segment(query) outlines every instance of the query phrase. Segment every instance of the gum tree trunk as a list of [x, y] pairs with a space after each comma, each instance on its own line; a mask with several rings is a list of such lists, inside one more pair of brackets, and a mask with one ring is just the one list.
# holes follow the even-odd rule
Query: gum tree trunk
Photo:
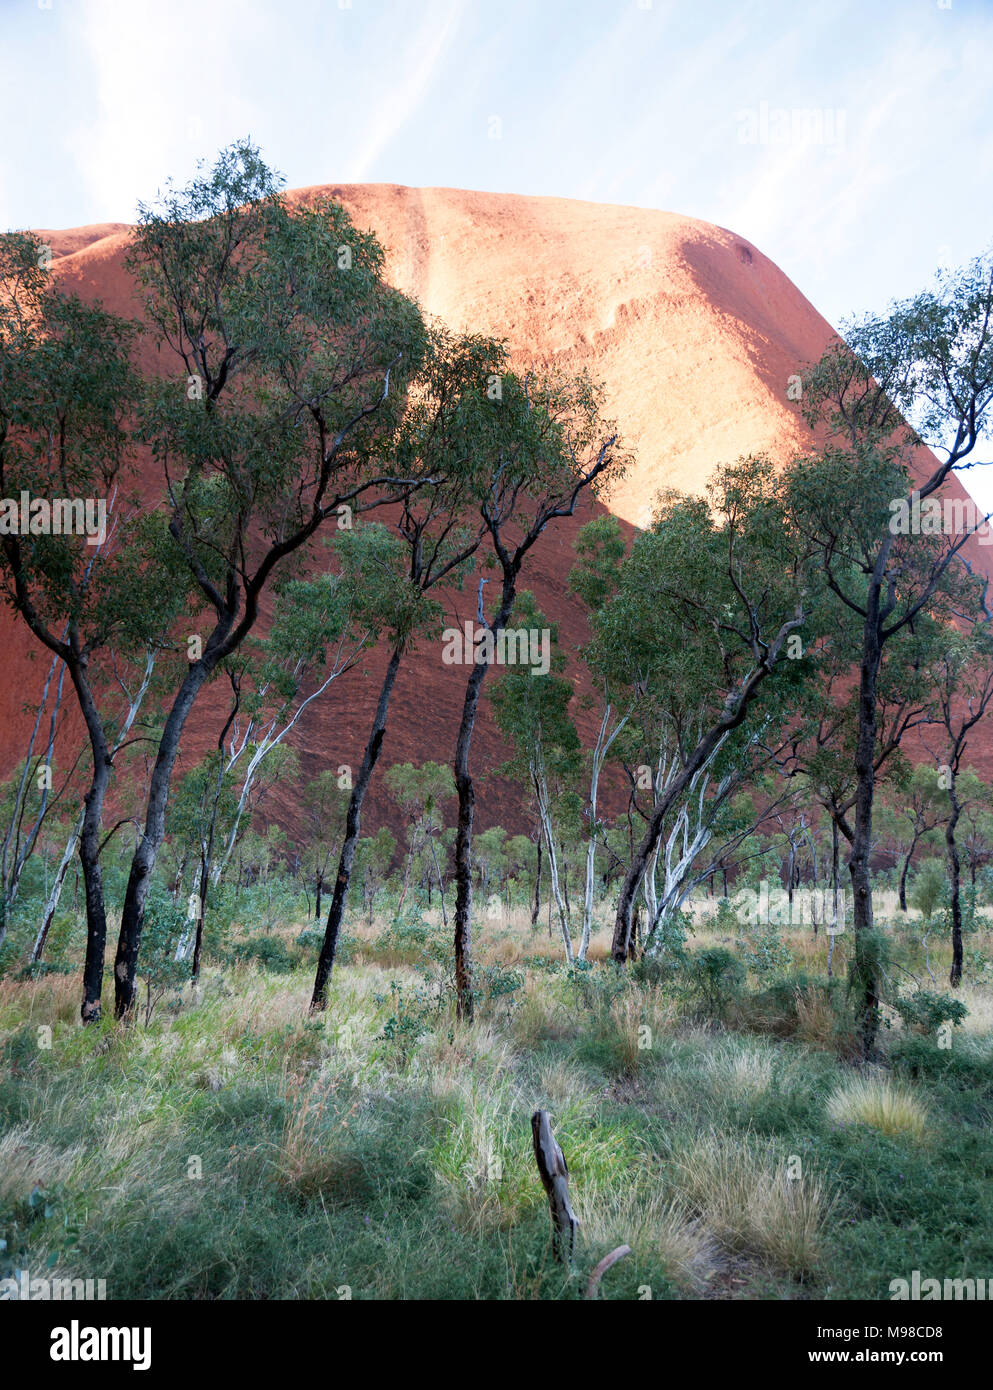
[[[863, 652], [860, 667], [857, 738], [855, 764], [857, 783], [854, 832], [849, 867], [853, 894], [854, 970], [862, 996], [857, 1008], [862, 1052], [866, 1059], [874, 1054], [879, 1024], [879, 999], [876, 967], [868, 949], [868, 938], [873, 926], [870, 862], [875, 775], [874, 761], [877, 732], [877, 681], [881, 658], [880, 584], [875, 582], [870, 585], [863, 634]], [[880, 555], [888, 557], [888, 547], [884, 547]], [[881, 564], [877, 561], [877, 572], [881, 572]]]
[[79, 843], [80, 860], [83, 871], [87, 926], [87, 936], [83, 974], [82, 1022], [86, 1024], [98, 1021], [101, 1015], [101, 1000], [106, 941], [106, 911], [99, 855], [103, 805], [112, 769], [111, 758], [103, 726], [87, 682], [77, 667], [70, 671], [89, 734], [93, 763], [92, 783], [84, 797], [84, 811]]
[[[466, 687], [456, 746], [453, 772], [458, 798], [458, 817], [455, 850], [456, 895], [454, 941], [456, 1004], [457, 1018], [470, 1022], [474, 1015], [471, 926], [472, 918], [472, 837], [475, 803], [475, 791], [469, 763], [472, 738], [482, 686], [487, 670], [486, 662], [474, 662]], [[516, 573], [504, 577], [499, 611], [491, 629], [495, 639], [510, 619], [516, 593]]]
[[372, 774], [380, 755], [386, 728], [390, 699], [402, 657], [402, 647], [398, 645], [393, 648], [379, 696], [376, 713], [357, 778], [354, 783], [347, 813], [345, 831], [332, 900], [317, 968], [310, 1008], [312, 1014], [326, 1010], [328, 985], [333, 967], [360, 830], [362, 807]]
[[[165, 818], [171, 778], [179, 750], [182, 733], [197, 696], [217, 663], [215, 654], [211, 660], [205, 651], [204, 657], [191, 668], [177, 696], [165, 724], [152, 774], [143, 832], [133, 856], [122, 911], [121, 925], [115, 961], [115, 1013], [118, 1018], [130, 1017], [136, 1005], [136, 977], [145, 910], [151, 877], [165, 832]], [[215, 632], [215, 653], [226, 633], [218, 637]]]
[[946, 824], [945, 836], [951, 892], [952, 948], [952, 961], [949, 980], [951, 986], [957, 988], [961, 983], [963, 967], [963, 938], [960, 881], [961, 877], [961, 862], [956, 836], [956, 831], [961, 809], [956, 790], [956, 776], [953, 768], [948, 791], [951, 813]]

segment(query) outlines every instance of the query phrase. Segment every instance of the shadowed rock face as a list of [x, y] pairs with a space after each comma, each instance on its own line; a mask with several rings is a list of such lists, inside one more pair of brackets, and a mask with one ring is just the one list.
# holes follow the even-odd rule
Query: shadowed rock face
[[[763, 450], [783, 462], [810, 441], [787, 394], [787, 378], [822, 353], [832, 329], [787, 277], [755, 247], [730, 231], [675, 214], [557, 199], [385, 185], [325, 185], [294, 191], [292, 201], [330, 195], [343, 202], [358, 227], [375, 231], [387, 253], [387, 277], [448, 325], [505, 338], [515, 360], [576, 371], [587, 367], [606, 387], [607, 405], [636, 461], [609, 501], [610, 509], [631, 525], [646, 524], [656, 492], [666, 486], [700, 494], [715, 465]], [[465, 672], [443, 664], [438, 642], [415, 652], [400, 671], [384, 753], [384, 764], [451, 757]], [[307, 778], [327, 765], [358, 764], [386, 656], [376, 652], [310, 711], [295, 740]], [[137, 315], [138, 301], [122, 263], [130, 229], [119, 223], [40, 233], [53, 249], [53, 269], [67, 287], [122, 314]], [[20, 624], [4, 609], [0, 627], [6, 658], [0, 678], [0, 713], [4, 730], [1, 775], [24, 753], [31, 707], [38, 697], [48, 663]], [[582, 642], [586, 624], [566, 588], [574, 534], [589, 512], [546, 533], [521, 581], [558, 622], [565, 650]], [[524, 828], [517, 788], [489, 778], [479, 797], [479, 824]], [[206, 691], [183, 746], [186, 766], [216, 741], [224, 699]], [[484, 702], [474, 745], [474, 768], [489, 773], [508, 756]], [[295, 792], [276, 790], [264, 808], [290, 830], [295, 822]], [[374, 783], [364, 829], [390, 818], [390, 807]], [[452, 594], [449, 613], [460, 621], [473, 616], [473, 597]], [[988, 736], [971, 748], [968, 760], [983, 769], [991, 760]], [[148, 369], [162, 370], [162, 360], [146, 347]], [[920, 472], [930, 471], [931, 455], [921, 450]], [[977, 563], [986, 569], [986, 552], [976, 549]], [[82, 737], [76, 718], [67, 732]]]

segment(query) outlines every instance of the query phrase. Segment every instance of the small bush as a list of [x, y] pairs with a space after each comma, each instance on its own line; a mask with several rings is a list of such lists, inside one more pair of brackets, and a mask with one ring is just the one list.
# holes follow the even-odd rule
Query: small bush
[[687, 956], [684, 977], [686, 991], [702, 1016], [709, 1019], [723, 1021], [730, 1005], [739, 995], [745, 979], [745, 969], [740, 960], [731, 952], [723, 948], [709, 948]]
[[234, 953], [237, 959], [256, 962], [263, 970], [273, 974], [288, 974], [294, 969], [294, 962], [282, 938], [270, 936], [262, 936], [235, 944]]
[[894, 1007], [907, 1028], [925, 1037], [935, 1037], [943, 1024], [950, 1023], [959, 1027], [968, 1015], [968, 1009], [961, 1001], [947, 994], [920, 990], [894, 1001]]

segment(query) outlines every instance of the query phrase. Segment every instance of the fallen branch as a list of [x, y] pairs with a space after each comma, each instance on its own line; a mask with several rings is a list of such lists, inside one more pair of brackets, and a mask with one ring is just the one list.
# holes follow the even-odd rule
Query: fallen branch
[[631, 1247], [624, 1243], [602, 1258], [591, 1273], [589, 1277], [585, 1294], [585, 1299], [595, 1299], [601, 1279], [608, 1269], [625, 1256], [631, 1253]]

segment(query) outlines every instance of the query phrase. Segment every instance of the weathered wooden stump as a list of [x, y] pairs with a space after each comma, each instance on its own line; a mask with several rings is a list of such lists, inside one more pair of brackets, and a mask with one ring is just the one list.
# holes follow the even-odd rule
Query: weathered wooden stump
[[540, 1176], [548, 1198], [553, 1229], [555, 1257], [570, 1267], [573, 1258], [578, 1220], [570, 1205], [567, 1166], [562, 1150], [553, 1135], [548, 1111], [541, 1109], [533, 1113], [531, 1122], [534, 1152]]

